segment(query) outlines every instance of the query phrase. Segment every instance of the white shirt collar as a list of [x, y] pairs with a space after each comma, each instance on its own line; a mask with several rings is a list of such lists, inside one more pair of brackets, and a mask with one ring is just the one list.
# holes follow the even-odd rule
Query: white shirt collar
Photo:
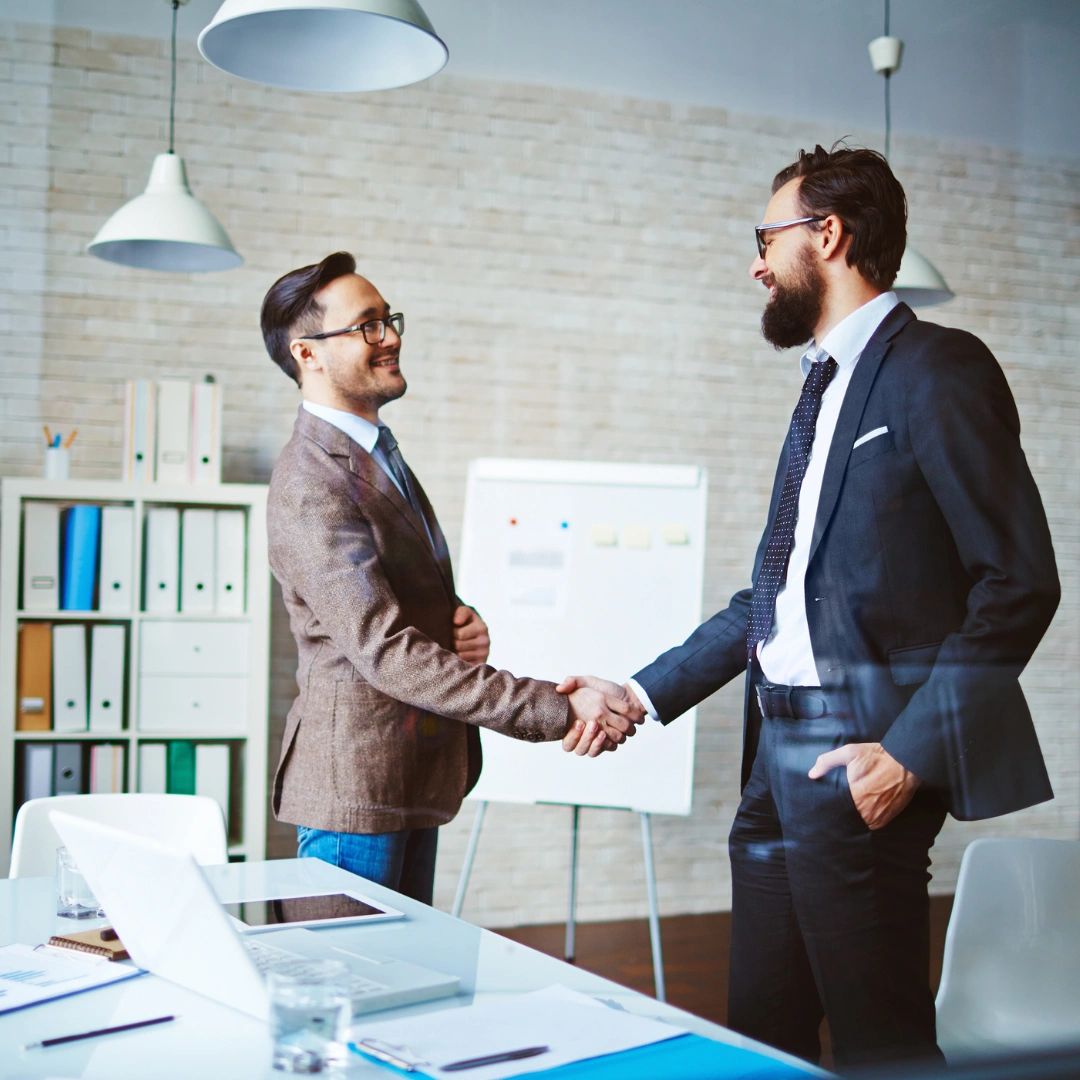
[[364, 418], [349, 412], [324, 405], [303, 400], [302, 404], [307, 411], [331, 424], [343, 432], [370, 454], [373, 452], [378, 436], [378, 427]]
[[841, 369], [853, 366], [869, 340], [885, 318], [900, 301], [895, 292], [889, 291], [879, 295], [849, 314], [828, 332], [820, 345], [813, 341], [799, 360], [804, 377], [809, 373], [811, 364], [823, 351], [833, 358]]

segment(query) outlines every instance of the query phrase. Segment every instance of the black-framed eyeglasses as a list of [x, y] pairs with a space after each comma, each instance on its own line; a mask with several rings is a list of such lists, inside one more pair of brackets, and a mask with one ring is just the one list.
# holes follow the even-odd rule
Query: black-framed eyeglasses
[[405, 318], [402, 312], [390, 314], [386, 319], [373, 319], [341, 329], [302, 336], [300, 340], [321, 340], [337, 336], [358, 333], [362, 333], [366, 343], [370, 345], [380, 344], [384, 341], [387, 326], [391, 327], [399, 337], [404, 336]]
[[755, 232], [758, 254], [760, 258], [764, 259], [766, 251], [766, 246], [763, 234], [768, 231], [772, 231], [804, 224], [815, 223], [826, 219], [821, 216], [808, 216], [776, 222], [761, 224], [755, 227]]

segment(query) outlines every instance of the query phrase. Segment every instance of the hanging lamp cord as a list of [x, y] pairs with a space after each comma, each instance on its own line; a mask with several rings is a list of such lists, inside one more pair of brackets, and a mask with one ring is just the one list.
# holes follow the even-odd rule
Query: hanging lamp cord
[[[884, 147], [886, 160], [890, 158], [891, 130], [891, 102], [890, 98], [891, 72], [887, 70], [884, 74], [885, 137]], [[884, 36], [889, 37], [890, 19], [890, 0], [885, 0]]]
[[172, 0], [171, 62], [171, 79], [169, 113], [169, 153], [174, 154], [175, 97], [176, 93], [176, 62], [177, 14], [180, 4], [180, 0]]

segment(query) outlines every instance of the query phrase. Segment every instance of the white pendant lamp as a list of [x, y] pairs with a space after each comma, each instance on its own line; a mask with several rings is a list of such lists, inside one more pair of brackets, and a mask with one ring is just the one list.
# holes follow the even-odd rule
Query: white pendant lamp
[[243, 260], [233, 247], [225, 230], [206, 207], [190, 191], [183, 159], [174, 153], [173, 144], [176, 74], [176, 20], [178, 7], [188, 0], [165, 0], [173, 8], [172, 31], [172, 67], [169, 122], [169, 150], [155, 157], [148, 184], [144, 192], [121, 207], [107, 220], [87, 248], [88, 252], [107, 261], [138, 268], [178, 272], [199, 272], [231, 269], [242, 264]]
[[[905, 250], [897, 276], [892, 287], [900, 298], [912, 306], [925, 307], [943, 303], [953, 298], [954, 294], [934, 265], [909, 244]], [[872, 64], [876, 72], [883, 75], [885, 82], [885, 158], [889, 159], [891, 131], [890, 78], [899, 68], [904, 44], [900, 39], [889, 36], [889, 0], [885, 0], [885, 34], [871, 41], [868, 47]]]
[[410, 85], [438, 73], [448, 61], [448, 51], [417, 0], [226, 0], [198, 37], [199, 52], [214, 66], [246, 80], [294, 90], [337, 92], [373, 91]]

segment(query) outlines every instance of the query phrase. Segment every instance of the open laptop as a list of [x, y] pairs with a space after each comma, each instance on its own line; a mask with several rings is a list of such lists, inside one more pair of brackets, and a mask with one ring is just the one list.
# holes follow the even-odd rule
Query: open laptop
[[53, 810], [49, 817], [135, 963], [154, 974], [264, 1020], [270, 1011], [263, 975], [271, 971], [288, 971], [307, 960], [324, 958], [345, 961], [351, 976], [349, 988], [354, 1015], [451, 995], [458, 990], [460, 979], [390, 957], [375, 957], [331, 943], [308, 929], [287, 929], [250, 937], [238, 933], [198, 864], [187, 852], [106, 825]]

